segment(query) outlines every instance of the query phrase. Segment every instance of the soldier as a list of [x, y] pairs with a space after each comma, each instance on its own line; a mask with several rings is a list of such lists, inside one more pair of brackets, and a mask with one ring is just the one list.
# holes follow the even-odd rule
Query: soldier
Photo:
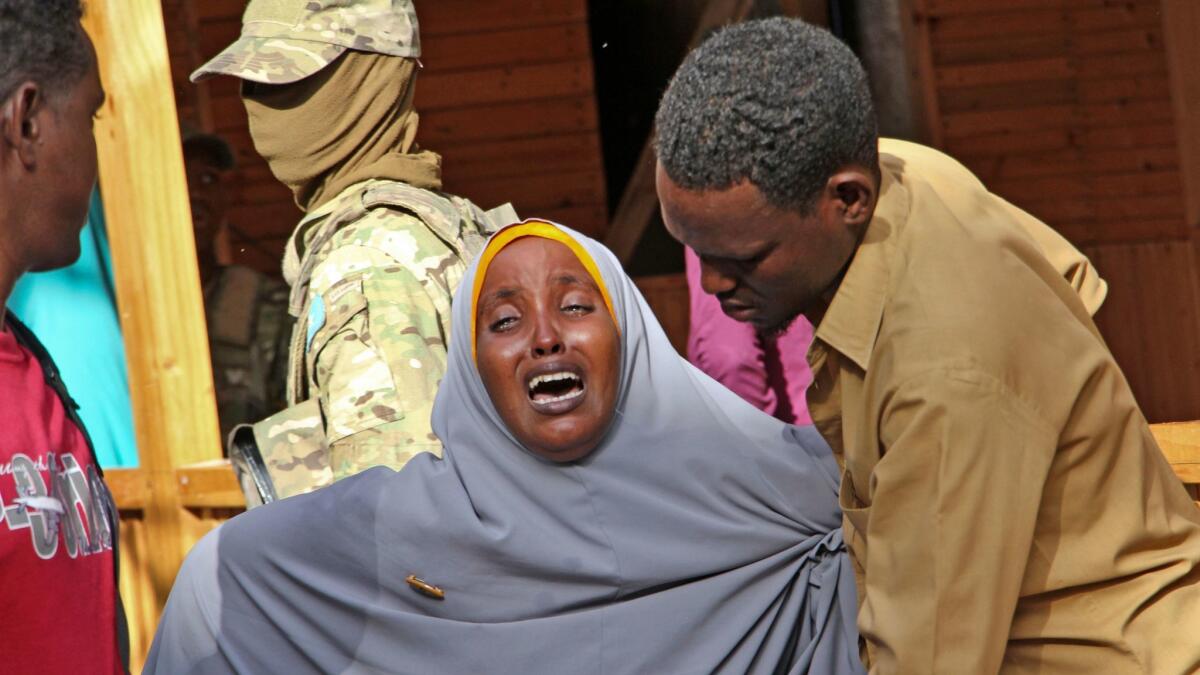
[[286, 363], [292, 321], [287, 312], [289, 296], [288, 287], [280, 281], [242, 265], [220, 265], [215, 244], [218, 233], [230, 226], [227, 220], [228, 188], [223, 179], [235, 165], [233, 152], [221, 137], [185, 128], [183, 144], [198, 261], [203, 289], [215, 389], [222, 437], [226, 437], [236, 425], [255, 422], [286, 407]]
[[250, 0], [239, 39], [192, 75], [193, 81], [220, 74], [241, 78], [252, 140], [276, 177], [291, 188], [304, 215], [286, 246], [283, 277], [291, 284], [290, 313], [297, 318], [289, 355], [288, 410], [256, 425], [254, 433], [279, 497], [304, 492], [378, 464], [399, 468], [420, 451], [440, 454], [441, 446], [429, 427], [434, 394], [445, 370], [451, 296], [465, 269], [493, 227], [517, 220], [509, 206], [485, 213], [469, 201], [440, 192], [440, 156], [415, 147], [418, 115], [412, 106], [420, 38], [411, 0]]

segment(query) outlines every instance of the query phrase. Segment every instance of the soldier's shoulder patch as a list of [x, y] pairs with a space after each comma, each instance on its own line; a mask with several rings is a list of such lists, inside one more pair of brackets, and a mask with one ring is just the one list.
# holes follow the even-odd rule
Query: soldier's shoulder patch
[[323, 296], [319, 294], [314, 296], [310, 304], [307, 319], [307, 325], [305, 343], [306, 351], [311, 345], [313, 338], [319, 329], [324, 325], [326, 317], [325, 304]]

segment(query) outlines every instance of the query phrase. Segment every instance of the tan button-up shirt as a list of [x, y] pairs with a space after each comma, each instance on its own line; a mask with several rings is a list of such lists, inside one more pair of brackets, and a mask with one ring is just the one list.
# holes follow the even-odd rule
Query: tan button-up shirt
[[1103, 299], [1105, 287], [1081, 255], [1039, 222], [990, 193], [963, 166], [936, 151], [906, 143], [881, 142], [883, 175], [879, 205], [857, 252], [820, 322], [809, 358], [816, 378], [807, 396], [814, 421], [843, 461], [841, 500], [847, 541], [859, 575], [860, 625], [872, 673], [1192, 673], [1200, 667], [1200, 514], [1160, 453], [1126, 382], [1089, 316]]

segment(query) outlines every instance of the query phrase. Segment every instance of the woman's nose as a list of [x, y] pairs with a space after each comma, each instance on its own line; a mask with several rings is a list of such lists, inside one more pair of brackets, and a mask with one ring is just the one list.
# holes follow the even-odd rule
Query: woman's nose
[[565, 350], [559, 332], [553, 322], [542, 317], [537, 324], [531, 351], [534, 357], [542, 357], [560, 354]]

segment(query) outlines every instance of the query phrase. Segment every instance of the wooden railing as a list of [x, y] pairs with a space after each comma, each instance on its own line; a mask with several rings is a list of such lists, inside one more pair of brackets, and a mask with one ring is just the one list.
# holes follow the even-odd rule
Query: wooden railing
[[[160, 535], [145, 518], [144, 508], [150, 497], [149, 474], [139, 469], [107, 470], [106, 477], [121, 511], [121, 590], [130, 626], [134, 673], [139, 672], [158, 620], [158, 608], [151, 574], [153, 549], [148, 544]], [[188, 547], [213, 528], [244, 510], [242, 497], [227, 460], [219, 460], [180, 468], [175, 471], [175, 485], [181, 506], [183, 544]], [[1200, 504], [1200, 422], [1152, 425], [1152, 430], [1165, 455], [1191, 495]]]

